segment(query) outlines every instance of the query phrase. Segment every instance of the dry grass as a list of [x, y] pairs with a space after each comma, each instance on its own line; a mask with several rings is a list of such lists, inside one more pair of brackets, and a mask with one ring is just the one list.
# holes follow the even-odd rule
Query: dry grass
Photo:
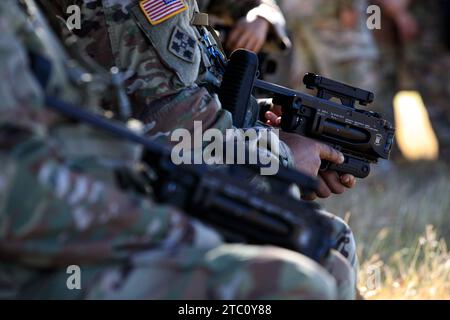
[[450, 253], [445, 243], [450, 243], [450, 167], [445, 163], [412, 164], [397, 165], [393, 168], [377, 171], [373, 177], [360, 183], [358, 188], [344, 196], [324, 201], [324, 205], [327, 209], [345, 214], [357, 238], [361, 267], [359, 283], [361, 292], [366, 299], [450, 299]]
[[360, 292], [368, 299], [450, 299], [450, 254], [443, 239], [439, 240], [433, 227], [428, 226], [425, 233], [413, 246], [404, 248], [399, 250], [385, 263], [376, 255], [363, 263], [360, 275]]

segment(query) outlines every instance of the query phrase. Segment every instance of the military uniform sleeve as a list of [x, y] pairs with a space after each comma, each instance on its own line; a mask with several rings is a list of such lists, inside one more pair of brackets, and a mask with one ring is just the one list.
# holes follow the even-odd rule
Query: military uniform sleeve
[[[66, 141], [57, 138], [53, 132], [61, 129], [62, 123], [53, 129], [53, 118], [43, 109], [42, 90], [29, 67], [27, 51], [13, 30], [14, 24], [4, 19], [5, 14], [0, 11], [0, 73], [2, 81], [0, 85], [0, 158], [2, 165], [0, 176], [0, 256], [2, 261], [11, 261], [42, 268], [74, 264], [101, 262], [126, 258], [135, 253], [157, 248], [174, 246], [181, 243], [190, 244], [200, 243], [198, 235], [211, 233], [175, 209], [155, 204], [149, 199], [116, 187], [114, 172], [104, 159], [95, 159], [97, 150], [91, 150], [90, 156], [79, 158], [64, 152]], [[18, 15], [9, 15], [17, 22]]]
[[[105, 68], [116, 66], [124, 73], [127, 92], [133, 107], [133, 116], [147, 124], [146, 133], [152, 136], [166, 137], [173, 130], [179, 128], [193, 129], [194, 121], [202, 121], [203, 128], [231, 126], [231, 117], [222, 111], [218, 97], [198, 85], [199, 80], [211, 65], [207, 57], [200, 47], [199, 36], [190, 23], [193, 13], [198, 10], [194, 1], [185, 1], [188, 9], [161, 23], [152, 25], [140, 10], [138, 1], [125, 1], [118, 3], [107, 3], [100, 5], [89, 3], [81, 4], [82, 19], [81, 30], [72, 30], [78, 38], [78, 46], [80, 51], [88, 55]], [[65, 13], [69, 2], [62, 1], [48, 2], [60, 11], [64, 20], [70, 16]], [[129, 8], [134, 3], [134, 9]]]

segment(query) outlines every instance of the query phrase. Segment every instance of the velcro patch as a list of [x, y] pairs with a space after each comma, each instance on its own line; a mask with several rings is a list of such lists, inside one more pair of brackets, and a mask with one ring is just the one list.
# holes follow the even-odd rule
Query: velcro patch
[[140, 7], [142, 11], [152, 25], [157, 25], [187, 10], [188, 6], [184, 0], [144, 0], [140, 2]]
[[176, 56], [188, 62], [193, 63], [194, 59], [196, 44], [196, 40], [188, 34], [178, 27], [175, 27], [169, 44], [169, 51]]

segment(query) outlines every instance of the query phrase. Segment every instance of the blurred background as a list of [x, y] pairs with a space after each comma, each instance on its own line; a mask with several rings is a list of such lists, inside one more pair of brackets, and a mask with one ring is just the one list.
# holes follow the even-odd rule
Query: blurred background
[[[301, 82], [304, 72], [313, 72], [375, 93], [375, 102], [367, 108], [386, 114], [397, 126], [396, 146], [391, 160], [376, 165], [370, 178], [363, 181], [349, 193], [321, 202], [328, 210], [345, 218], [353, 229], [358, 241], [361, 266], [359, 283], [362, 296], [369, 299], [450, 299], [450, 254], [446, 244], [450, 242], [450, 85], [449, 81], [450, 59], [450, 0], [277, 0], [285, 16], [287, 33], [291, 43], [285, 41], [280, 45], [271, 45], [269, 32], [267, 44], [260, 48], [249, 48], [259, 52], [261, 63], [261, 76], [266, 80], [307, 92]], [[233, 23], [217, 14], [216, 25], [229, 52], [236, 48], [227, 39], [227, 33], [233, 34]]]

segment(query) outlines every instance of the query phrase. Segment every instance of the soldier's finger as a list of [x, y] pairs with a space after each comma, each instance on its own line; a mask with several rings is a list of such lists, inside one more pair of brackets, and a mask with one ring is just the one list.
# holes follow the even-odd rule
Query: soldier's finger
[[254, 37], [250, 36], [249, 35], [247, 42], [245, 44], [244, 48], [251, 51], [255, 52], [257, 41]]
[[261, 50], [263, 43], [261, 40], [262, 39], [256, 38], [254, 41], [254, 42], [252, 46], [253, 47], [252, 50], [253, 51], [257, 53]]
[[282, 114], [282, 107], [280, 105], [276, 105], [274, 104], [270, 110], [272, 112], [279, 116], [283, 115]]
[[321, 198], [326, 198], [330, 197], [332, 193], [330, 189], [325, 182], [322, 177], [318, 176], [319, 186], [317, 192], [316, 192], [318, 197]]
[[340, 164], [344, 162], [345, 159], [343, 154], [329, 145], [321, 143], [318, 143], [319, 151], [320, 158], [323, 160], [326, 160], [336, 164]]
[[235, 49], [242, 48], [246, 48], [249, 42], [251, 41], [252, 35], [247, 33], [245, 33], [241, 35], [241, 36], [237, 41], [235, 47]]
[[227, 40], [226, 46], [228, 49], [232, 49], [236, 48], [236, 44], [242, 34], [242, 32], [241, 28], [237, 27], [230, 32], [230, 33]]
[[253, 46], [253, 51], [258, 53], [260, 51], [264, 44], [264, 39], [258, 38], [255, 39], [255, 44]]
[[340, 177], [340, 179], [341, 183], [348, 188], [353, 188], [356, 184], [356, 179], [353, 175], [347, 174], [345, 174]]
[[341, 194], [345, 192], [347, 188], [343, 185], [337, 172], [333, 171], [324, 171], [326, 172], [321, 172], [320, 175], [323, 179], [332, 193], [337, 194]]
[[270, 111], [267, 111], [265, 114], [266, 119], [271, 123], [277, 125], [281, 122], [281, 117], [279, 117], [274, 113]]
[[302, 199], [306, 201], [313, 201], [317, 199], [317, 194], [315, 193], [310, 193], [306, 195], [302, 195]]

